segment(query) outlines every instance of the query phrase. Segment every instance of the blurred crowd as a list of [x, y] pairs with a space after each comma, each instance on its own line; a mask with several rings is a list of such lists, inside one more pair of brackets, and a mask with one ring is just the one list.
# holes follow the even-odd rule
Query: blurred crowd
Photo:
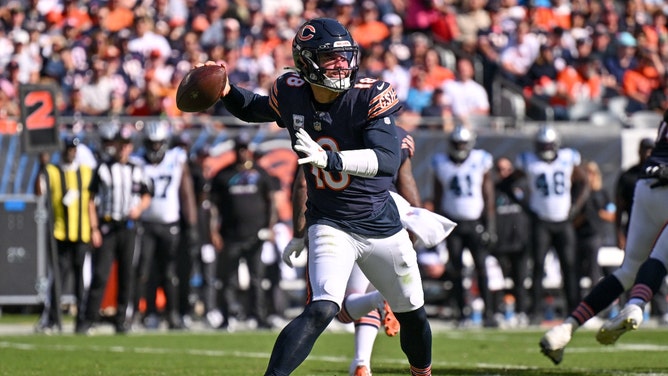
[[[63, 115], [181, 116], [173, 98], [177, 85], [194, 64], [209, 60], [226, 62], [232, 81], [263, 94], [275, 78], [292, 65], [291, 44], [294, 31], [306, 19], [322, 16], [334, 17], [349, 28], [362, 48], [361, 71], [364, 75], [381, 78], [394, 85], [407, 115], [416, 126], [441, 129], [477, 116], [497, 113], [494, 83], [499, 80], [512, 86], [527, 101], [552, 110], [556, 119], [585, 119], [593, 110], [613, 108], [622, 115], [666, 107], [666, 63], [668, 59], [668, 32], [664, 2], [649, 0], [614, 1], [558, 0], [385, 0], [381, 1], [319, 0], [33, 0], [2, 2], [0, 37], [0, 119], [19, 116], [18, 84], [55, 83], [59, 89], [59, 109]], [[227, 115], [222, 105], [209, 109], [212, 115]]]

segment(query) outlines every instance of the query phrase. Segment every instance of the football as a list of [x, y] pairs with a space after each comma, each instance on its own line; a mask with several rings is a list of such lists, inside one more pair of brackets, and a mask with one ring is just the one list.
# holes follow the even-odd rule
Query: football
[[176, 98], [177, 108], [184, 112], [199, 112], [204, 111], [216, 103], [220, 97], [220, 94], [226, 83], [227, 75], [224, 67], [219, 65], [205, 65], [191, 70], [184, 76], [177, 89]]

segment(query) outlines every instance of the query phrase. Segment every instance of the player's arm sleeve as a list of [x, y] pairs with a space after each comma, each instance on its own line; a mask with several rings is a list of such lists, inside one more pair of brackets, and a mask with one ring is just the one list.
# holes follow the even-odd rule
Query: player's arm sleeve
[[269, 104], [269, 97], [257, 94], [235, 85], [230, 85], [230, 91], [226, 96], [221, 99], [227, 110], [234, 116], [244, 121], [253, 123], [262, 122], [267, 122], [280, 121], [279, 117]]
[[328, 162], [325, 170], [330, 171], [338, 171], [348, 173], [352, 175], [367, 177], [382, 176], [395, 176], [401, 162], [401, 157], [400, 144], [398, 140], [394, 120], [392, 116], [388, 116], [381, 118], [371, 120], [364, 134], [364, 142], [368, 147], [364, 149], [348, 150], [337, 152], [328, 151]]

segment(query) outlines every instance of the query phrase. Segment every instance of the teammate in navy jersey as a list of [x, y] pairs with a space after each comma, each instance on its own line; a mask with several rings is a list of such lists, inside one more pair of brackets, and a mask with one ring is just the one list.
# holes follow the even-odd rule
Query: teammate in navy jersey
[[[275, 122], [288, 130], [306, 177], [307, 193], [306, 227], [309, 241], [308, 273], [309, 277], [308, 292], [309, 300], [303, 312], [285, 327], [277, 339], [265, 375], [288, 375], [306, 359], [316, 340], [340, 310], [345, 293], [346, 283], [355, 262], [388, 301], [401, 325], [401, 346], [407, 357], [412, 375], [431, 375], [431, 331], [424, 307], [424, 299], [416, 255], [407, 231], [403, 229], [397, 207], [391, 198], [389, 190], [400, 163], [400, 149], [394, 118], [400, 107], [396, 94], [388, 83], [370, 79], [356, 80], [359, 48], [346, 28], [333, 19], [320, 18], [308, 21], [299, 28], [293, 41], [293, 57], [298, 72], [284, 74], [275, 81], [269, 96], [261, 96], [227, 83], [221, 95], [225, 107], [238, 118], [251, 122]], [[305, 234], [299, 230], [288, 246], [295, 250], [303, 250]]]
[[617, 316], [605, 322], [598, 331], [596, 337], [599, 343], [606, 345], [614, 344], [620, 336], [628, 331], [637, 329], [643, 320], [643, 308], [661, 286], [665, 278], [668, 265], [668, 231], [665, 225], [668, 221], [668, 110], [659, 126], [655, 147], [643, 166], [643, 172], [636, 184], [630, 219], [624, 259], [620, 267], [597, 283], [590, 292], [570, 314], [563, 323], [552, 328], [541, 338], [540, 345], [542, 352], [556, 364], [561, 362], [566, 345], [570, 342], [573, 332], [587, 321], [608, 307], [624, 292], [631, 289], [628, 302]]

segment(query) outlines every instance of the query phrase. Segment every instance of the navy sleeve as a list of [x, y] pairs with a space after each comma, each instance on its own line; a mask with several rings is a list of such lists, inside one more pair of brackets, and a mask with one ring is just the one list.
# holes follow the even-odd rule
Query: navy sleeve
[[280, 121], [280, 118], [269, 105], [269, 97], [260, 95], [231, 84], [231, 90], [226, 96], [221, 99], [226, 108], [231, 114], [240, 119], [247, 122], [265, 122]]
[[[396, 127], [392, 115], [387, 117], [371, 120], [364, 133], [364, 143], [367, 149], [372, 149], [376, 154], [378, 161], [378, 171], [376, 177], [386, 176], [393, 177], [397, 172], [401, 163], [401, 153], [400, 144], [397, 136]], [[328, 162], [325, 171], [341, 171], [343, 167], [342, 161], [339, 153], [331, 151], [327, 151], [328, 157]]]

